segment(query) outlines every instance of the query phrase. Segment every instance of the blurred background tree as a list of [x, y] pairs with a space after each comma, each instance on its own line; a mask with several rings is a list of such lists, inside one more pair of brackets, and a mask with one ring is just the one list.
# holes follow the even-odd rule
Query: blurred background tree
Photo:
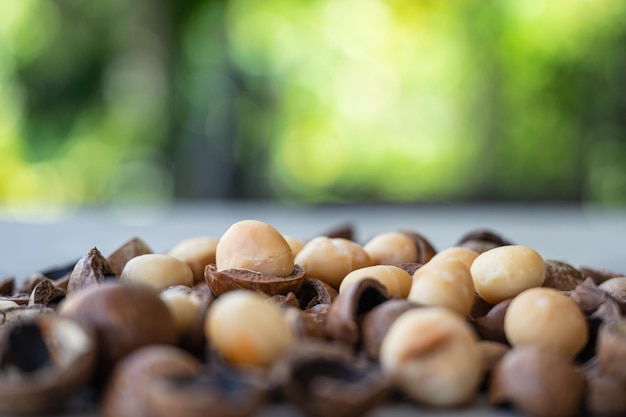
[[626, 99], [626, 1], [620, 0], [497, 1], [317, 0], [298, 2], [283, 0], [186, 1], [152, 0], [94, 2], [85, 0], [0, 0], [0, 201], [8, 206], [34, 203], [61, 206], [131, 202], [159, 203], [176, 199], [224, 198], [271, 199], [311, 202], [376, 201], [406, 202], [523, 201], [558, 201], [609, 204], [626, 202]]

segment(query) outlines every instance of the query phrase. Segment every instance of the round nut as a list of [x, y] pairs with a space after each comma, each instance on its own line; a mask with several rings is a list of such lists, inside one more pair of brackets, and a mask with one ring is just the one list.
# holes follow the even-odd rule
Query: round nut
[[474, 290], [471, 275], [466, 266], [460, 261], [452, 259], [442, 259], [434, 262], [432, 260], [420, 268], [414, 273], [412, 286], [408, 296], [409, 300], [422, 305], [446, 307], [464, 316], [469, 315], [474, 301]]
[[246, 269], [264, 273], [264, 274], [285, 277], [292, 274], [294, 267], [294, 256], [291, 248], [285, 239], [275, 228], [268, 224], [257, 220], [243, 220], [232, 225], [223, 235], [218, 242], [216, 250], [216, 266], [218, 271], [230, 269]]
[[355, 242], [341, 238], [332, 238], [321, 236], [308, 241], [295, 258], [295, 263], [304, 267], [306, 277], [317, 278], [333, 287], [337, 290], [346, 275], [354, 270], [373, 265], [369, 256], [362, 246]]
[[345, 276], [340, 285], [339, 290], [340, 294], [345, 291], [348, 287], [365, 278], [372, 278], [378, 281], [385, 286], [389, 295], [404, 298], [408, 297], [412, 282], [412, 277], [405, 270], [393, 265], [376, 265], [358, 269], [351, 272]]
[[572, 359], [588, 342], [589, 328], [586, 318], [574, 300], [554, 289], [543, 287], [527, 289], [514, 298], [506, 311], [504, 322], [504, 329], [507, 340], [514, 346], [538, 346], [556, 352], [566, 358]]
[[480, 254], [473, 262], [470, 271], [473, 279], [476, 292], [489, 303], [494, 304], [506, 299], [514, 297], [526, 289], [541, 286], [545, 278], [545, 268], [543, 258], [535, 251], [529, 247], [517, 245], [508, 245], [494, 248]]
[[170, 250], [168, 254], [183, 261], [189, 266], [193, 273], [194, 283], [204, 282], [204, 272], [206, 265], [214, 264], [216, 260], [216, 254], [217, 240], [211, 237], [195, 237], [186, 239], [181, 241]]
[[257, 293], [245, 290], [234, 290], [223, 295], [216, 299], [209, 310], [205, 323], [205, 335], [211, 342], [218, 353], [229, 362], [236, 365], [253, 365], [267, 367], [292, 346], [296, 339], [294, 332], [277, 306], [266, 302], [264, 297]]
[[474, 260], [478, 257], [479, 253], [472, 249], [458, 246], [454, 246], [445, 249], [441, 251], [434, 255], [431, 261], [435, 261], [443, 259], [454, 259], [462, 262], [467, 268], [469, 270]]
[[122, 271], [120, 278], [122, 282], [141, 284], [152, 288], [157, 291], [176, 285], [183, 285], [191, 287], [194, 279], [192, 270], [186, 263], [170, 255], [162, 254], [144, 254], [133, 258], [128, 261]]
[[394, 384], [413, 399], [428, 406], [456, 406], [470, 401], [476, 394], [483, 376], [483, 367], [481, 363], [481, 354], [475, 334], [463, 318], [446, 309], [438, 307], [428, 307], [408, 310], [394, 321], [383, 341], [380, 352], [380, 361], [383, 371], [388, 374]]
[[202, 306], [202, 299], [189, 287], [180, 285], [167, 288], [160, 293], [160, 298], [168, 308], [172, 316], [176, 328], [181, 335], [189, 330], [200, 313]]
[[306, 242], [302, 240], [292, 236], [289, 236], [285, 235], [284, 237], [288, 244], [292, 250], [294, 256], [294, 258], [304, 246]]
[[510, 403], [525, 415], [540, 417], [572, 417], [578, 415], [581, 410], [585, 383], [582, 373], [577, 370], [572, 362], [553, 352], [537, 347], [526, 346], [509, 350], [498, 363], [493, 370], [488, 396], [490, 403], [495, 404]]
[[377, 235], [368, 241], [362, 248], [367, 252], [373, 263], [379, 264], [392, 265], [403, 263], [413, 263], [417, 262], [418, 256], [417, 248], [412, 239], [405, 234], [400, 232], [390, 232]]
[[71, 317], [95, 330], [99, 348], [99, 376], [106, 376], [117, 361], [136, 349], [151, 344], [175, 344], [178, 337], [170, 312], [157, 293], [148, 287], [141, 285], [124, 284], [116, 281], [110, 281], [105, 283], [89, 287], [79, 292], [75, 296], [65, 301], [60, 308], [59, 313], [63, 316]]

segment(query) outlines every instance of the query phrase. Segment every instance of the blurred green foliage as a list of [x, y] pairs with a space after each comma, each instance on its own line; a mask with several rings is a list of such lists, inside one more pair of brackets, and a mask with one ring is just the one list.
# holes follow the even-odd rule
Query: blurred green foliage
[[626, 1], [620, 0], [497, 1], [317, 0], [298, 2], [283, 0], [186, 1], [152, 0], [94, 2], [83, 0], [0, 0], [0, 202], [17, 207], [34, 202], [57, 206], [119, 202], [160, 202], [178, 198], [273, 198], [311, 202], [340, 201], [458, 201], [481, 200], [626, 203]]

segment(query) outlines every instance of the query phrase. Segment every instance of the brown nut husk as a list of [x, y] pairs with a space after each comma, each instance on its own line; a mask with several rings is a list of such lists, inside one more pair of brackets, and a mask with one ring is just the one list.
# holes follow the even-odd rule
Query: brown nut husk
[[104, 281], [105, 277], [112, 274], [113, 272], [108, 262], [95, 246], [77, 262], [70, 275], [66, 291], [68, 298], [76, 293], [92, 285], [97, 285]]
[[266, 402], [268, 395], [268, 388], [259, 380], [258, 376], [248, 372], [218, 366], [211, 370], [204, 369], [198, 374], [177, 375], [156, 379], [149, 384], [147, 399], [155, 408], [155, 417], [183, 416], [188, 417], [243, 417], [255, 415]]
[[42, 314], [2, 327], [0, 331], [0, 412], [17, 415], [50, 413], [59, 411], [67, 406], [69, 402], [90, 379], [95, 365], [96, 355], [95, 339], [90, 331], [71, 319], [60, 317], [55, 314]]
[[622, 314], [626, 314], [626, 277], [615, 277], [607, 280], [600, 284], [598, 288], [607, 293], [619, 304], [620, 310]]
[[378, 361], [381, 344], [391, 325], [401, 314], [413, 308], [422, 307], [411, 301], [404, 299], [392, 299], [378, 305], [364, 315], [361, 323], [362, 337], [362, 347], [368, 358], [373, 361]]
[[510, 403], [518, 410], [527, 415], [537, 417], [568, 417], [578, 415], [583, 406], [584, 378], [581, 372], [576, 369], [572, 362], [557, 353], [533, 346], [515, 347], [506, 353], [493, 370], [491, 383], [488, 395], [489, 402], [495, 405]]
[[379, 281], [370, 278], [366, 278], [347, 288], [346, 291], [338, 295], [330, 306], [326, 320], [326, 330], [329, 337], [333, 339], [356, 347], [360, 344], [361, 340], [360, 317], [378, 305], [389, 299], [386, 288]]
[[60, 308], [60, 315], [73, 318], [95, 330], [99, 348], [97, 375], [101, 381], [109, 374], [114, 364], [132, 351], [150, 344], [175, 344], [179, 338], [172, 315], [158, 293], [146, 286], [121, 283], [117, 281], [110, 281], [83, 290], [66, 300]]
[[161, 409], [155, 404], [150, 392], [160, 381], [168, 377], [179, 377], [196, 374], [200, 371], [202, 364], [195, 358], [186, 352], [171, 346], [153, 345], [138, 349], [119, 362], [113, 371], [105, 388], [100, 408], [103, 417], [146, 417], [161, 416]]
[[244, 269], [229, 269], [218, 271], [216, 265], [207, 265], [205, 272], [205, 279], [212, 292], [216, 297], [230, 291], [242, 289], [255, 291], [259, 291], [271, 296], [278, 295], [285, 295], [291, 292], [297, 293], [303, 283], [304, 277], [304, 271], [299, 265], [295, 265], [292, 274], [285, 277], [281, 277], [265, 274], [261, 272]]
[[586, 379], [585, 402], [586, 410], [594, 415], [611, 416], [622, 416], [626, 415], [626, 384], [622, 381], [610, 375], [597, 375]]
[[390, 385], [387, 379], [377, 367], [365, 362], [359, 362], [347, 347], [332, 344], [308, 343], [293, 350], [274, 370], [274, 377], [283, 388], [284, 395], [288, 402], [308, 415], [316, 417], [334, 416], [339, 417], [355, 417], [363, 415], [380, 403], [388, 394]]
[[578, 268], [585, 279], [591, 278], [593, 282], [597, 285], [599, 285], [603, 282], [611, 278], [623, 276], [626, 274], [610, 270], [595, 268], [587, 266], [582, 266]]
[[9, 277], [1, 280], [0, 281], [0, 296], [12, 296], [15, 288], [15, 278], [13, 277]]
[[28, 305], [41, 305], [45, 306], [50, 305], [56, 305], [65, 298], [66, 292], [54, 284], [52, 280], [48, 279], [45, 279], [35, 286], [35, 287], [30, 295]]
[[496, 247], [509, 245], [513, 244], [497, 233], [486, 229], [478, 229], [469, 232], [461, 237], [458, 242], [457, 246], [464, 247], [475, 251], [481, 253]]
[[513, 299], [511, 298], [500, 302], [493, 306], [486, 315], [474, 319], [474, 324], [480, 336], [484, 339], [507, 344], [508, 343], [504, 329], [504, 319], [508, 308]]
[[0, 310], [0, 327], [31, 320], [41, 315], [48, 314], [55, 314], [55, 310], [41, 305], [18, 305], [18, 306]]
[[304, 278], [302, 285], [296, 295], [300, 305], [303, 310], [306, 310], [318, 304], [331, 304], [338, 294], [338, 291], [321, 280], [313, 278]]
[[141, 239], [137, 237], [134, 237], [119, 247], [106, 258], [106, 259], [112, 270], [113, 274], [119, 277], [121, 274], [124, 267], [128, 261], [136, 256], [153, 253], [152, 249]]
[[598, 333], [597, 344], [597, 355], [599, 363], [604, 372], [618, 378], [626, 385], [626, 318], [621, 320], [601, 325]]
[[585, 280], [582, 274], [578, 269], [567, 263], [562, 261], [548, 259], [550, 260], [545, 260], [545, 277], [543, 286], [553, 288], [560, 291], [572, 291]]
[[423, 235], [412, 230], [406, 229], [402, 229], [398, 231], [407, 236], [412, 240], [416, 247], [417, 251], [417, 256], [416, 263], [423, 264], [427, 263], [437, 252], [437, 251], [431, 242]]

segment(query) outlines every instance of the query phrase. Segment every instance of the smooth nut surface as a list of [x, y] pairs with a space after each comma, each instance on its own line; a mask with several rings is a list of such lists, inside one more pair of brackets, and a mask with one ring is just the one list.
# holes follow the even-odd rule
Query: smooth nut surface
[[380, 352], [380, 361], [383, 371], [390, 377], [394, 384], [413, 399], [423, 404], [434, 406], [456, 406], [470, 401], [476, 393], [483, 376], [483, 367], [481, 363], [481, 354], [475, 334], [462, 317], [444, 308], [436, 307], [427, 307], [416, 309], [412, 309], [404, 313], [394, 321], [383, 341]]
[[183, 261], [189, 266], [193, 273], [194, 283], [198, 283], [204, 281], [204, 272], [206, 265], [214, 264], [216, 260], [216, 249], [218, 241], [211, 237], [201, 236], [182, 240], [171, 249], [169, 250], [168, 254]]
[[284, 277], [292, 274], [294, 267], [294, 256], [291, 248], [285, 239], [272, 225], [256, 220], [243, 220], [232, 225], [219, 240], [216, 250], [216, 266], [218, 271], [230, 269], [248, 269], [270, 275]]
[[175, 286], [163, 290], [160, 294], [160, 298], [168, 308], [172, 316], [176, 328], [181, 334], [189, 330], [200, 313], [202, 306], [202, 301], [198, 295], [189, 287], [183, 286]]
[[484, 299], [493, 305], [505, 299], [511, 298], [529, 288], [542, 286], [545, 278], [545, 268], [543, 258], [534, 250], [526, 246], [514, 245], [507, 245], [494, 248], [480, 254], [474, 261], [470, 270], [473, 279], [476, 292]]
[[571, 360], [587, 343], [589, 330], [586, 318], [574, 300], [556, 290], [549, 288], [541, 287], [527, 290], [515, 297], [509, 305], [504, 318], [504, 328], [507, 340], [514, 346], [538, 346], [557, 353]]
[[345, 291], [348, 287], [365, 278], [372, 278], [378, 281], [385, 286], [389, 295], [404, 298], [408, 297], [412, 282], [412, 277], [404, 270], [393, 265], [375, 265], [368, 267], [360, 268], [349, 273], [342, 281], [339, 290], [340, 294]]
[[405, 234], [400, 232], [387, 232], [375, 236], [363, 245], [364, 250], [367, 252], [373, 262], [377, 264], [393, 265], [401, 263], [413, 263], [417, 262], [418, 256], [417, 248], [412, 239]]
[[186, 263], [170, 255], [162, 254], [145, 254], [133, 258], [127, 262], [121, 274], [120, 279], [123, 282], [145, 285], [157, 291], [160, 291], [171, 286], [178, 285], [192, 286], [194, 281], [193, 272]]
[[236, 365], [253, 365], [265, 367], [270, 365], [282, 354], [293, 345], [296, 339], [293, 329], [289, 325], [278, 307], [266, 302], [266, 298], [257, 293], [245, 290], [236, 290], [224, 294], [215, 300], [209, 310], [205, 323], [205, 333], [207, 338], [213, 345], [218, 353], [229, 362]]
[[474, 291], [472, 279], [468, 268], [460, 261], [453, 259], [442, 259], [434, 262], [432, 260], [420, 268], [414, 273], [412, 286], [408, 296], [409, 300], [422, 305], [446, 307], [464, 316], [469, 315], [474, 301]]
[[332, 238], [321, 236], [308, 241], [295, 258], [295, 263], [304, 267], [306, 277], [315, 278], [322, 280], [337, 290], [346, 275], [354, 270], [373, 265], [369, 256], [362, 246], [355, 242], [341, 238]]
[[437, 261], [443, 259], [452, 259], [457, 260], [463, 263], [469, 270], [474, 260], [478, 257], [479, 253], [472, 249], [459, 246], [454, 246], [445, 249], [441, 251], [434, 255], [431, 261]]

